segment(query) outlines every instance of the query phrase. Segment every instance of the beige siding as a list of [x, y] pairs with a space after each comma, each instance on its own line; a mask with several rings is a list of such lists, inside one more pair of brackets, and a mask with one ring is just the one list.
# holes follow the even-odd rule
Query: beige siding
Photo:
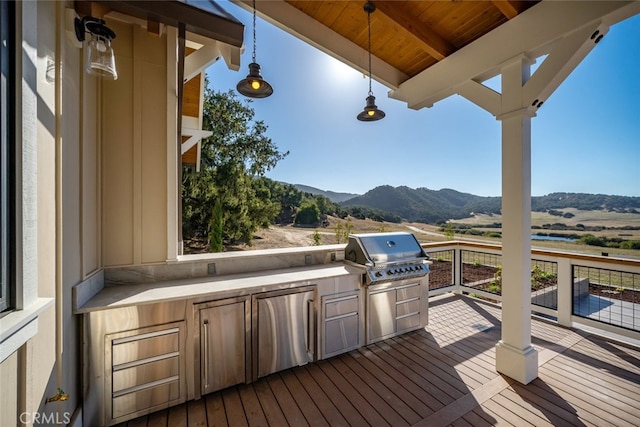
[[119, 76], [118, 81], [105, 83], [103, 93], [102, 114], [103, 192], [103, 254], [105, 266], [163, 262], [167, 259], [166, 140], [166, 38], [151, 35], [139, 27], [113, 22], [112, 26], [117, 35], [114, 45]]
[[17, 421], [18, 417], [18, 397], [19, 393], [18, 386], [18, 352], [14, 352], [13, 354], [3, 361], [0, 365], [0, 378], [5, 388], [2, 392], [2, 397], [0, 400], [0, 425], [5, 426], [11, 426], [18, 425]]
[[[37, 107], [38, 143], [37, 219], [38, 241], [37, 263], [38, 267], [38, 297], [56, 297], [56, 137], [58, 129], [55, 86], [56, 33], [62, 33], [56, 22], [56, 10], [61, 7], [54, 2], [39, 2], [37, 6], [37, 49], [38, 53], [37, 72], [37, 90], [39, 102]], [[38, 332], [23, 348], [24, 359], [20, 359], [24, 369], [20, 374], [24, 383], [24, 410], [29, 414], [46, 411], [50, 412], [61, 409], [73, 412], [79, 396], [61, 408], [50, 407], [45, 409], [43, 399], [54, 394], [57, 387], [66, 388], [76, 395], [75, 385], [80, 378], [76, 372], [70, 371], [66, 375], [58, 374], [55, 364], [56, 360], [56, 314], [53, 306], [39, 316], [38, 323]], [[66, 356], [69, 360], [69, 364], [78, 363], [73, 352], [76, 340], [73, 331], [65, 338], [70, 345]], [[77, 120], [76, 114], [72, 109], [66, 112], [70, 121]], [[78, 57], [80, 53], [67, 49], [70, 60]], [[73, 317], [70, 312], [62, 316], [63, 321], [72, 321]], [[73, 67], [73, 60], [68, 63], [69, 68]], [[58, 382], [58, 378], [64, 378], [65, 382]], [[65, 51], [66, 46], [61, 47]]]
[[83, 96], [84, 100], [82, 114], [83, 118], [81, 155], [82, 167], [81, 195], [82, 223], [81, 237], [83, 250], [82, 257], [82, 278], [85, 278], [101, 268], [100, 251], [100, 201], [101, 197], [100, 190], [100, 183], [99, 134], [100, 134], [98, 101], [99, 93], [99, 80], [94, 78], [83, 78]]
[[102, 183], [103, 193], [103, 260], [105, 266], [118, 265], [128, 265], [133, 263], [133, 143], [133, 85], [132, 26], [114, 23], [110, 24], [117, 35], [113, 45], [116, 55], [116, 61], [119, 77], [115, 82], [103, 82], [102, 101], [102, 161], [103, 179]]

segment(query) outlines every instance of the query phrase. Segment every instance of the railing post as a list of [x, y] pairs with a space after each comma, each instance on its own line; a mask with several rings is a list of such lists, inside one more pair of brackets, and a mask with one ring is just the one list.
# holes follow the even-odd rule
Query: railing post
[[572, 267], [571, 258], [557, 258], [557, 270], [558, 274], [557, 279], [557, 320], [560, 325], [570, 327], [572, 323], [571, 319], [572, 313], [573, 286]]
[[452, 261], [454, 283], [455, 287], [453, 292], [458, 295], [462, 293], [460, 287], [462, 283], [462, 251], [457, 244], [454, 250], [453, 263]]

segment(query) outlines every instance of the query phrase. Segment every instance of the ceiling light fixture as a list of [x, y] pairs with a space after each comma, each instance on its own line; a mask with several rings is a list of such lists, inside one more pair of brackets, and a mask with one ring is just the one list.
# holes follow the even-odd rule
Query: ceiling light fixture
[[253, 98], [265, 98], [269, 96], [273, 93], [273, 88], [268, 82], [263, 79], [260, 73], [260, 66], [256, 61], [256, 13], [255, 0], [253, 0], [253, 48], [252, 61], [249, 65], [249, 75], [238, 83], [236, 87], [239, 93], [245, 96]]
[[376, 121], [385, 117], [385, 113], [375, 105], [375, 98], [372, 91], [371, 62], [371, 38], [370, 17], [371, 13], [375, 11], [376, 7], [371, 1], [364, 4], [364, 10], [367, 14], [368, 28], [368, 61], [369, 69], [368, 67], [369, 75], [369, 91], [366, 100], [366, 104], [363, 111], [358, 114], [357, 119], [361, 121]]
[[116, 69], [114, 53], [110, 42], [117, 36], [114, 32], [106, 26], [105, 20], [88, 16], [81, 19], [75, 17], [75, 31], [77, 39], [81, 42], [85, 41], [86, 33], [90, 34], [91, 38], [85, 47], [85, 71], [89, 74], [115, 80], [118, 78]]

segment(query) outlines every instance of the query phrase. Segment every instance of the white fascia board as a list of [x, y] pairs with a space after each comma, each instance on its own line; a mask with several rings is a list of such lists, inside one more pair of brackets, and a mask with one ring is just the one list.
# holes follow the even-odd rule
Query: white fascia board
[[[321, 51], [363, 73], [368, 73], [368, 55], [367, 50], [348, 40], [294, 7], [288, 4], [283, 0], [276, 0], [272, 1], [256, 1], [256, 13], [268, 22], [315, 47]], [[394, 67], [372, 55], [372, 79], [392, 89], [396, 88], [410, 77]], [[248, 0], [230, 0], [250, 12], [253, 4]]]
[[456, 89], [470, 80], [480, 81], [499, 73], [501, 66], [513, 58], [523, 54], [533, 58], [549, 52], [554, 43], [565, 36], [584, 27], [598, 23], [608, 27], [627, 18], [640, 13], [640, 1], [558, 1], [544, 0], [516, 17], [419, 74], [401, 84], [398, 89], [389, 92], [389, 97], [405, 102], [413, 109], [433, 106], [434, 103], [457, 93]]

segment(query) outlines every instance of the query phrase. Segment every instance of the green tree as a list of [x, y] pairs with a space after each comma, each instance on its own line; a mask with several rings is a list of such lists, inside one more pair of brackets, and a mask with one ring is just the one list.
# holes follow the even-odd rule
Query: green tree
[[314, 199], [306, 201], [303, 203], [295, 217], [294, 223], [298, 225], [312, 225], [317, 224], [320, 220], [320, 211]]
[[351, 220], [351, 217], [347, 217], [344, 222], [340, 221], [336, 224], [336, 228], [335, 231], [337, 243], [348, 242], [348, 237], [352, 232], [354, 227]]
[[447, 223], [447, 224], [444, 229], [444, 237], [448, 239], [449, 240], [454, 240], [455, 232], [453, 228], [451, 223]]
[[320, 246], [321, 244], [321, 236], [318, 230], [316, 229], [313, 234], [313, 241], [314, 241], [313, 245], [316, 246]]
[[222, 204], [220, 199], [216, 199], [214, 204], [209, 230], [209, 245], [211, 252], [222, 252], [223, 248], [223, 233], [224, 229], [223, 224], [223, 217]]
[[[279, 204], [273, 201], [269, 187], [262, 176], [289, 153], [280, 152], [270, 138], [265, 135], [267, 128], [263, 121], [257, 120], [248, 100], [239, 100], [233, 91], [216, 92], [207, 85], [204, 95], [203, 128], [212, 131], [212, 136], [203, 140], [201, 152], [201, 170], [197, 173], [194, 168], [184, 168], [182, 193], [183, 203], [183, 231], [185, 239], [201, 234], [209, 241], [211, 250], [221, 250], [220, 240], [251, 242], [255, 231], [260, 227], [268, 226], [280, 210]], [[221, 208], [222, 219], [214, 215], [219, 215]], [[216, 202], [220, 204], [220, 208], [215, 207]]]
[[343, 242], [344, 237], [344, 229], [342, 221], [338, 221], [335, 228], [335, 232], [336, 240], [338, 244]]

